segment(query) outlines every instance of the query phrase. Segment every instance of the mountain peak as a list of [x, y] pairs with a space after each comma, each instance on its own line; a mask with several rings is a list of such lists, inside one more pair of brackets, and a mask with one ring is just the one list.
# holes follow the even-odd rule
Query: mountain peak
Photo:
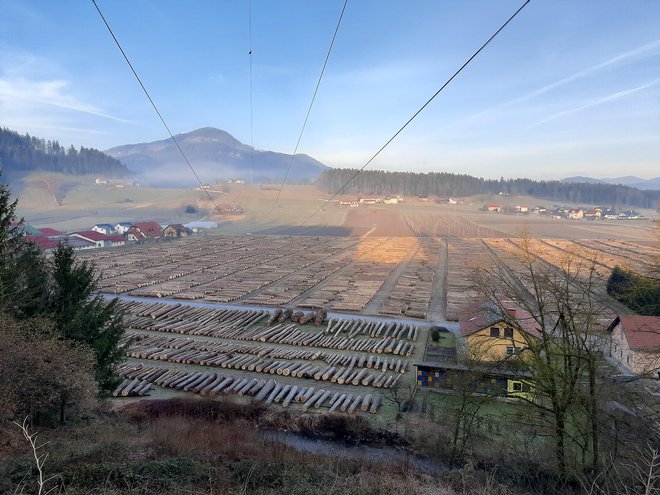
[[202, 138], [214, 140], [227, 143], [238, 144], [242, 144], [228, 132], [214, 127], [203, 127], [198, 129], [176, 135], [175, 137], [184, 139], [197, 138]]
[[[255, 150], [250, 146], [242, 143], [226, 131], [212, 127], [204, 127], [189, 132], [177, 134], [175, 138], [193, 165], [203, 181], [208, 182], [219, 179], [252, 177], [257, 182], [281, 181], [285, 175], [291, 159], [291, 155], [270, 151]], [[181, 156], [174, 143], [170, 138], [149, 143], [131, 144], [120, 146], [107, 150], [108, 154], [120, 160], [132, 169], [142, 173], [145, 179], [153, 183], [173, 185], [194, 185], [190, 172], [181, 166]], [[290, 177], [291, 181], [303, 180], [312, 181], [327, 167], [310, 156], [299, 154], [294, 161]]]

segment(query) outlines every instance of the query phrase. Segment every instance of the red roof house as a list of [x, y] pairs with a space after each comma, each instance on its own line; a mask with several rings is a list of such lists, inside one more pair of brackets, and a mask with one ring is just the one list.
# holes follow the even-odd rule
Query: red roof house
[[129, 228], [126, 234], [129, 240], [140, 241], [158, 239], [162, 236], [162, 231], [161, 227], [158, 223], [151, 221], [141, 222], [133, 224], [133, 226]]
[[56, 249], [60, 241], [46, 237], [45, 235], [29, 235], [22, 238], [29, 243], [34, 245], [40, 249], [46, 252], [52, 251]]
[[55, 239], [64, 237], [65, 235], [64, 233], [55, 229], [47, 227], [43, 228], [36, 229], [42, 234], [42, 235], [52, 239]]
[[609, 355], [623, 367], [635, 374], [660, 373], [660, 316], [618, 315], [607, 329], [611, 332]]

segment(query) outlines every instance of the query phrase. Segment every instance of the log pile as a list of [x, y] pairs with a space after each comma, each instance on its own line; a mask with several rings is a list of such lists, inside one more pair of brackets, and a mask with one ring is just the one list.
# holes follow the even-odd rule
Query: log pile
[[[217, 396], [223, 394], [234, 394], [253, 397], [253, 400], [263, 402], [268, 405], [278, 403], [287, 408], [293, 403], [301, 404], [304, 411], [311, 409], [328, 408], [330, 412], [337, 412], [338, 407], [343, 412], [353, 414], [358, 412], [376, 414], [382, 402], [382, 397], [380, 393], [360, 395], [346, 394], [332, 389], [318, 389], [278, 382], [272, 378], [268, 380], [228, 375], [222, 373], [185, 371], [131, 364], [124, 364], [115, 371], [125, 378], [124, 382], [130, 384], [140, 384], [140, 388], [155, 385], [162, 387], [209, 396]], [[130, 387], [124, 385], [115, 396], [129, 396], [122, 391]]]
[[481, 297], [473, 278], [475, 271], [492, 265], [492, 261], [481, 240], [477, 239], [466, 239], [450, 238], [448, 242], [447, 302], [446, 317], [450, 320], [458, 320], [460, 315], [464, 308]]
[[325, 307], [331, 308], [337, 311], [361, 311], [372, 298], [395, 267], [406, 255], [415, 242], [413, 238], [399, 237], [384, 239], [363, 238], [356, 253], [352, 253], [353, 261], [334, 276], [331, 281], [316, 286], [301, 299], [296, 301], [298, 306], [318, 308]]
[[[384, 353], [410, 357], [414, 350], [419, 328], [412, 324], [334, 319], [330, 321], [325, 331], [318, 331], [307, 328], [301, 328], [294, 324], [279, 323], [270, 327], [259, 325], [271, 319], [270, 313], [265, 310], [241, 310], [229, 309], [223, 310], [173, 305], [130, 302], [123, 305], [127, 313], [125, 322], [130, 328], [163, 332], [251, 341], [340, 350], [347, 350], [371, 353]], [[291, 310], [285, 310], [280, 314], [278, 322], [292, 316]]]
[[[332, 381], [333, 383], [380, 387], [389, 387], [391, 382], [385, 374], [387, 370], [403, 374], [408, 368], [408, 361], [402, 359], [370, 358], [365, 355], [352, 355], [291, 350], [278, 348], [227, 344], [195, 339], [185, 339], [161, 337], [147, 337], [133, 342], [127, 352], [127, 356], [139, 359], [161, 360], [181, 364], [191, 364], [265, 373], [318, 380]], [[316, 360], [325, 361], [327, 365], [316, 365], [309, 362]]]
[[[123, 376], [130, 380], [125, 386], [136, 380], [182, 391], [215, 395], [222, 393], [259, 397], [265, 404], [281, 404], [284, 408], [297, 404], [311, 410], [335, 407], [335, 411], [361, 413], [372, 410], [379, 388], [387, 389], [396, 385], [403, 374], [409, 371], [409, 358], [418, 337], [419, 327], [408, 322], [377, 321], [359, 318], [333, 318], [322, 324], [327, 315], [325, 310], [297, 312], [291, 309], [259, 310], [222, 309], [190, 306], [177, 303], [154, 303], [127, 301], [121, 303], [129, 329], [122, 338], [122, 343], [129, 358], [143, 361], [140, 366], [133, 364], [123, 370]], [[355, 391], [348, 394], [339, 389]], [[324, 384], [320, 388], [309, 384]], [[332, 391], [327, 386], [339, 388]]]
[[439, 245], [436, 240], [428, 238], [421, 238], [419, 247], [412, 258], [408, 263], [393, 289], [378, 311], [381, 314], [405, 316], [424, 319], [427, 315], [430, 300], [432, 295], [434, 275], [438, 267]]
[[115, 398], [120, 396], [124, 397], [147, 396], [152, 388], [151, 382], [143, 379], [136, 378], [132, 379], [127, 378], [111, 393]]

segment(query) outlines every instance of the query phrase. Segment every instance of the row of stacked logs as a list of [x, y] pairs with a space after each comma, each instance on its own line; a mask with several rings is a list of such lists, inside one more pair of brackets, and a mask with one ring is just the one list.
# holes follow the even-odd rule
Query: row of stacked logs
[[121, 382], [112, 393], [115, 398], [120, 396], [127, 397], [144, 396], [148, 395], [152, 388], [152, 384], [148, 381], [137, 378], [131, 379], [127, 378]]
[[[292, 402], [301, 403], [304, 412], [311, 408], [329, 407], [329, 412], [346, 412], [352, 414], [358, 411], [376, 414], [382, 403], [382, 397], [380, 393], [360, 395], [316, 388], [280, 383], [273, 379], [244, 378], [215, 373], [193, 372], [130, 364], [126, 364], [117, 368], [117, 373], [126, 377], [125, 381], [158, 386], [210, 396], [233, 393], [242, 396], [252, 396], [255, 400], [267, 404], [278, 403], [287, 408]], [[128, 396], [120, 391], [119, 395]]]
[[[325, 331], [315, 333], [294, 324], [279, 323], [273, 327], [263, 327], [258, 324], [271, 315], [267, 310], [214, 310], [176, 305], [152, 305], [160, 308], [139, 308], [146, 303], [127, 303], [126, 308], [129, 313], [124, 323], [129, 327], [137, 329], [253, 341], [375, 353], [388, 353], [410, 357], [414, 350], [414, 344], [404, 340], [416, 340], [419, 328], [413, 324], [382, 322], [365, 322], [361, 320], [341, 320], [331, 319]], [[345, 329], [349, 332], [345, 337], [340, 335]], [[363, 334], [367, 338], [355, 338]]]
[[[266, 373], [302, 378], [312, 378], [316, 380], [332, 381], [334, 383], [381, 387], [388, 388], [397, 383], [398, 377], [385, 375], [385, 371], [390, 370], [400, 373], [404, 373], [408, 365], [407, 361], [383, 358], [360, 356], [336, 355], [337, 361], [325, 366], [316, 365], [307, 361], [300, 362], [266, 358], [259, 355], [245, 354], [231, 354], [185, 349], [179, 350], [162, 347], [148, 347], [129, 350], [127, 356], [143, 359], [165, 360], [173, 363], [192, 364]], [[369, 373], [369, 368], [377, 370], [376, 374]], [[344, 366], [339, 365], [340, 361]]]
[[325, 332], [327, 334], [334, 333], [334, 337], [338, 337], [342, 332], [347, 333], [349, 338], [353, 338], [359, 335], [368, 335], [372, 338], [382, 338], [391, 337], [395, 339], [405, 339], [411, 341], [417, 341], [419, 329], [417, 325], [411, 323], [397, 322], [373, 321], [367, 321], [360, 319], [344, 319], [332, 317], [328, 322]]

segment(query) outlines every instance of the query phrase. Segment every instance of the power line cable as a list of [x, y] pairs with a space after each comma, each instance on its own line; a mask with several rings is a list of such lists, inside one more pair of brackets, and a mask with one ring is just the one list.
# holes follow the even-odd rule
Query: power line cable
[[254, 157], [254, 129], [253, 106], [253, 69], [252, 56], [253, 52], [252, 43], [252, 1], [248, 0], [248, 7], [249, 39], [249, 49], [248, 53], [249, 61], [249, 70], [250, 112], [250, 144], [251, 148], [250, 159], [250, 179], [249, 190], [252, 220], [253, 220], [253, 228], [256, 224], [254, 205], [253, 179]]
[[273, 205], [274, 207], [277, 203], [287, 179], [297, 152], [310, 115], [316, 97], [326, 68], [342, 21], [347, 6], [348, 0], [345, 0], [330, 44], [326, 56], [309, 106], [299, 135], [285, 175]]
[[302, 222], [302, 226], [306, 223], [317, 214], [331, 201], [345, 189], [376, 157], [405, 129], [433, 100], [462, 72], [465, 67], [471, 63], [473, 59], [477, 57], [491, 42], [532, 0], [526, 0], [499, 28], [485, 43], [466, 60], [463, 64], [406, 122], [404, 125], [399, 128], [375, 154], [342, 185], [339, 189], [316, 210]]
[[158, 108], [129, 59], [106, 19], [95, 0], [91, 0], [102, 20], [132, 72], [156, 113], [185, 162], [188, 166], [199, 184], [201, 190], [205, 191], [209, 199], [214, 206], [215, 211], [228, 221], [224, 215], [220, 211], [215, 201], [208, 190], [204, 186], [197, 173], [176, 139]]

